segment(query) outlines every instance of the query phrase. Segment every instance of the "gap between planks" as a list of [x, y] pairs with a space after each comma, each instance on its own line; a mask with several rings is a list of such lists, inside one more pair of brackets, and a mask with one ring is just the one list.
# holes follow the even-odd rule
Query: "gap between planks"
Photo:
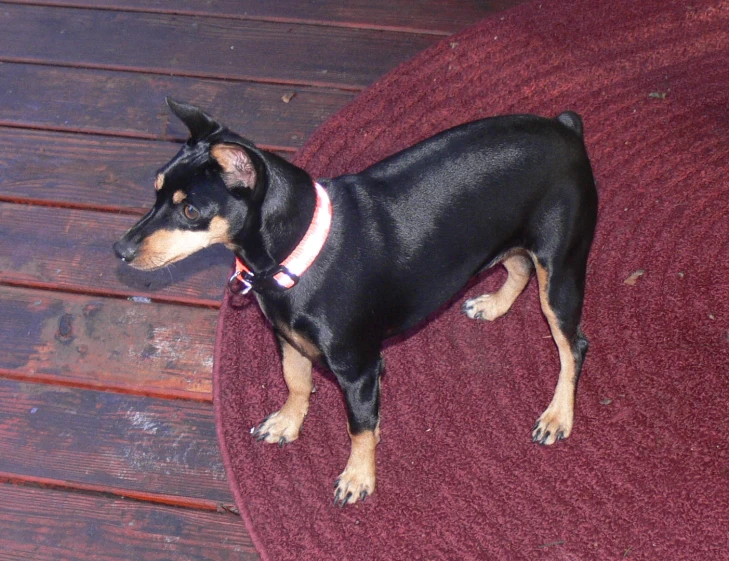
[[[59, 133], [65, 133], [137, 140], [147, 140], [182, 144], [187, 141], [188, 137], [171, 136], [140, 132], [124, 132], [105, 129], [66, 127], [48, 124], [19, 123], [0, 119], [0, 127], [15, 129]], [[274, 145], [261, 143], [255, 145], [259, 148], [272, 152], [277, 152], [287, 156], [296, 153], [298, 148], [290, 146]], [[84, 68], [58, 64], [41, 64], [30, 62], [23, 62], [22, 64], [41, 66], [72, 68], [84, 69]], [[0, 63], [9, 61], [3, 61], [0, 57]], [[167, 76], [172, 75], [167, 72]], [[104, 69], [100, 67], [95, 69]]]
[[331, 82], [311, 80], [283, 79], [271, 77], [259, 77], [242, 74], [232, 74], [175, 70], [168, 67], [147, 67], [119, 65], [112, 63], [96, 63], [88, 62], [80, 63], [76, 62], [72, 63], [60, 61], [46, 61], [33, 58], [0, 56], [0, 63], [21, 64], [92, 70], [101, 70], [113, 72], [139, 74], [148, 74], [160, 76], [183, 78], [190, 78], [228, 82], [233, 82], [296, 87], [308, 87], [353, 93], [361, 92], [367, 87], [363, 85], [351, 85], [338, 82]]
[[96, 290], [92, 287], [82, 286], [61, 285], [54, 283], [13, 278], [5, 276], [0, 270], [0, 285], [11, 287], [34, 289], [63, 293], [103, 297], [127, 300], [134, 298], [147, 298], [150, 304], [162, 303], [167, 304], [175, 304], [214, 309], [220, 309], [221, 301], [213, 300], [180, 296], [168, 296], [155, 293], [140, 291], [125, 291], [109, 289]]
[[0, 195], [0, 203], [7, 203], [30, 206], [37, 206], [75, 210], [103, 212], [122, 215], [143, 216], [150, 208], [138, 208], [98, 204], [61, 201], [46, 199], [34, 199], [11, 196]]
[[320, 19], [297, 18], [274, 16], [260, 16], [230, 13], [218, 13], [209, 11], [173, 8], [168, 9], [149, 6], [143, 7], [137, 7], [118, 4], [114, 5], [93, 5], [75, 2], [48, 2], [28, 0], [5, 0], [3, 3], [33, 6], [119, 12], [134, 13], [143, 13], [176, 16], [203, 17], [217, 19], [273, 23], [354, 29], [373, 31], [385, 31], [444, 37], [451, 36], [453, 32], [441, 30], [394, 25], [380, 25], [362, 22], [331, 21]]
[[170, 389], [164, 389], [153, 386], [125, 386], [120, 384], [106, 383], [97, 383], [49, 374], [25, 373], [0, 367], [0, 378], [26, 383], [46, 384], [54, 386], [106, 392], [133, 396], [190, 401], [195, 402], [212, 404], [213, 400], [212, 392], [200, 392]]
[[0, 472], [0, 483], [8, 483], [27, 486], [78, 492], [84, 492], [99, 496], [116, 497], [144, 502], [204, 511], [217, 512], [223, 514], [229, 513], [237, 515], [238, 511], [235, 505], [209, 500], [147, 492], [137, 491], [107, 486], [66, 481], [55, 479], [24, 475], [5, 472]]
[[42, 561], [79, 560], [134, 561], [157, 561], [161, 559], [237, 561], [252, 561], [261, 559], [250, 537], [236, 517], [216, 513], [127, 500], [84, 493], [74, 493], [28, 486], [5, 484], [0, 486], [3, 507], [0, 511], [0, 526], [5, 530], [0, 537], [0, 559], [7, 561], [29, 560]]

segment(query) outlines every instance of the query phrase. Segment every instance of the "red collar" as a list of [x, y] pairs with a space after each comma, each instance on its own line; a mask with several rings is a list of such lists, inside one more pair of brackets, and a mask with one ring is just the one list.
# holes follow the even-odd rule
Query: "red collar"
[[[276, 269], [272, 278], [281, 288], [286, 289], [293, 287], [298, 281], [300, 277], [313, 263], [319, 254], [325, 243], [331, 226], [332, 216], [332, 206], [328, 195], [325, 190], [320, 184], [315, 182], [316, 204], [312, 220], [305, 234], [293, 251]], [[229, 286], [233, 292], [244, 294], [248, 293], [253, 287], [257, 275], [251, 272], [241, 259], [236, 256], [236, 269], [229, 281]]]

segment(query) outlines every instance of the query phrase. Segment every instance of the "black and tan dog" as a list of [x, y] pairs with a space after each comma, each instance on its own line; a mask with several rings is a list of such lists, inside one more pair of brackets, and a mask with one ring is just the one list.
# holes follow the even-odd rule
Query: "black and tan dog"
[[470, 318], [493, 320], [506, 313], [536, 270], [541, 306], [558, 349], [561, 367], [554, 397], [532, 430], [533, 441], [549, 445], [570, 435], [576, 386], [588, 344], [580, 329], [587, 260], [596, 223], [597, 195], [578, 114], [566, 112], [553, 119], [524, 115], [489, 118], [450, 129], [386, 159], [361, 172], [316, 182], [304, 171], [225, 128], [196, 107], [167, 100], [171, 108], [190, 130], [191, 138], [156, 177], [156, 201], [152, 209], [113, 246], [118, 256], [134, 267], [145, 270], [166, 266], [216, 242], [233, 249], [240, 264], [234, 283], [253, 291], [278, 337], [289, 396], [281, 410], [267, 417], [253, 433], [259, 440], [282, 445], [296, 440], [307, 412], [312, 388], [312, 361], [319, 361], [333, 372], [345, 396], [351, 445], [349, 461], [335, 484], [335, 502], [343, 506], [366, 498], [375, 489], [375, 449], [380, 439], [379, 414], [382, 341], [417, 324], [453, 297], [476, 273], [502, 262], [509, 276], [499, 291], [466, 301], [462, 308]]

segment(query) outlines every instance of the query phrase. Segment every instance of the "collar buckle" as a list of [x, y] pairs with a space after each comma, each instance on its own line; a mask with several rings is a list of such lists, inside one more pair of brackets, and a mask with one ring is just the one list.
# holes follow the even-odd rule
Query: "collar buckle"
[[240, 258], [236, 258], [236, 268], [235, 272], [228, 281], [228, 287], [233, 294], [247, 295], [252, 289], [258, 292], [268, 289], [285, 290], [294, 287], [299, 281], [301, 276], [313, 263], [322, 249], [327, 239], [332, 221], [332, 204], [326, 191], [320, 184], [315, 182], [314, 187], [316, 194], [316, 205], [311, 223], [300, 242], [291, 254], [279, 265], [262, 273], [254, 274]]
[[241, 271], [236, 270], [227, 283], [228, 288], [232, 294], [238, 295], [247, 295], [253, 287], [252, 283], [247, 280], [245, 274]]

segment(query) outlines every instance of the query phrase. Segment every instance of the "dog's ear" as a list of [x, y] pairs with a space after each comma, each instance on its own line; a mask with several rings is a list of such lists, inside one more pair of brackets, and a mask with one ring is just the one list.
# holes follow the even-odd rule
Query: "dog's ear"
[[210, 152], [211, 156], [221, 167], [223, 171], [223, 179], [226, 185], [230, 189], [244, 188], [251, 189], [255, 187], [258, 175], [252, 156], [246, 149], [239, 145], [230, 143], [220, 143], [212, 146]]
[[165, 101], [174, 114], [186, 125], [190, 132], [192, 141], [197, 141], [205, 138], [222, 128], [220, 124], [196, 106], [184, 103], [177, 102], [168, 96]]

